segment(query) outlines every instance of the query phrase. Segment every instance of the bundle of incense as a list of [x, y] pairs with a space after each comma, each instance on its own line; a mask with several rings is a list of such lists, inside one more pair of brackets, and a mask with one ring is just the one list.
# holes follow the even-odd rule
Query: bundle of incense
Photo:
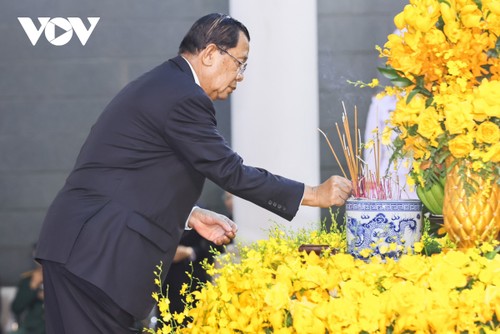
[[334, 123], [346, 162], [348, 172], [350, 177], [347, 175], [327, 135], [320, 129], [318, 129], [325, 138], [330, 149], [345, 178], [351, 178], [354, 186], [353, 193], [356, 198], [383, 199], [387, 199], [392, 198], [393, 192], [391, 178], [382, 178], [380, 173], [381, 145], [378, 129], [374, 140], [373, 150], [375, 165], [375, 170], [371, 171], [367, 168], [361, 168], [362, 164], [366, 165], [362, 159], [362, 152], [360, 132], [358, 125], [358, 116], [356, 106], [354, 109], [354, 136], [351, 135], [351, 129], [347, 113], [344, 102], [342, 102], [343, 109], [342, 116], [342, 131], [338, 123]]
[[[357, 108], [354, 109], [354, 124], [355, 122], [354, 141], [351, 135], [349, 120], [344, 103], [342, 101], [343, 109], [342, 117], [343, 129], [343, 135], [341, 132], [338, 123], [335, 123], [337, 131], [348, 169], [351, 181], [353, 182], [354, 188], [353, 192], [355, 197], [360, 197], [362, 192], [359, 186], [360, 172], [360, 158], [361, 154], [360, 141], [360, 132], [358, 127], [357, 112]], [[325, 138], [345, 178], [349, 178], [341, 164], [337, 155], [326, 134], [319, 129], [319, 130]]]

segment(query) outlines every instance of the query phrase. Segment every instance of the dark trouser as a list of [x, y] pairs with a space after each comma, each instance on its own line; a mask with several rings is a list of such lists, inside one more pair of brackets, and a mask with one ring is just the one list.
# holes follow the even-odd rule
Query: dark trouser
[[123, 310], [115, 303], [101, 290], [92, 284], [74, 275], [64, 268], [63, 264], [44, 260], [40, 262], [43, 268], [45, 307], [45, 317], [47, 334], [115, 334], [141, 332], [134, 327], [134, 317]]

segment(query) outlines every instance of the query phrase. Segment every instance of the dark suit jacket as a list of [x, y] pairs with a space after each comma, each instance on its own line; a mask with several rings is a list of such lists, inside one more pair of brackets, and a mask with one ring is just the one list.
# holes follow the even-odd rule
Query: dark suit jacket
[[64, 263], [68, 270], [102, 289], [125, 310], [139, 319], [145, 318], [155, 303], [150, 294], [155, 291], [153, 270], [163, 260], [163, 275], [167, 272], [191, 210], [200, 195], [205, 179], [208, 178], [225, 190], [250, 201], [289, 220], [297, 213], [303, 193], [303, 184], [272, 174], [265, 170], [244, 165], [241, 157], [231, 150], [217, 130], [213, 102], [195, 82], [188, 63], [179, 55], [146, 73], [122, 89], [106, 108], [92, 128], [80, 152], [73, 170], [47, 212], [39, 238], [36, 258]]

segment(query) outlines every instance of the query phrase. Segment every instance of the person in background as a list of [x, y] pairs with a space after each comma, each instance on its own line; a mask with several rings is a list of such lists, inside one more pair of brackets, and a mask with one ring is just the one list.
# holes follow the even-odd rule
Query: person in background
[[23, 334], [45, 334], [44, 305], [44, 294], [42, 268], [37, 262], [36, 267], [32, 270], [23, 274], [17, 286], [16, 294], [11, 304], [11, 309], [16, 318], [18, 325], [18, 329], [16, 333]]
[[250, 49], [250, 34], [242, 23], [225, 14], [212, 13], [196, 21], [180, 43], [178, 54], [125, 86], [108, 105], [93, 126], [79, 153], [74, 168], [49, 208], [40, 233], [36, 255], [43, 267], [47, 332], [57, 334], [129, 333], [136, 330], [134, 323], [147, 317], [156, 304], [150, 293], [156, 291], [153, 272], [163, 262], [163, 275], [167, 274], [185, 229], [193, 229], [206, 239], [218, 245], [228, 244], [236, 235], [237, 225], [225, 216], [196, 206], [207, 178], [223, 189], [291, 221], [301, 206], [327, 207], [343, 205], [352, 192], [352, 182], [340, 176], [332, 176], [315, 186], [274, 174], [262, 168], [245, 165], [242, 157], [232, 150], [217, 129], [214, 100], [227, 99], [243, 80]]
[[[407, 180], [411, 166], [410, 160], [397, 161], [395, 166], [390, 160], [393, 152], [389, 145], [380, 144], [379, 169], [381, 176], [390, 175], [392, 180], [396, 182], [395, 186], [400, 190], [402, 199], [418, 199], [416, 192], [412, 186], [408, 185]], [[380, 98], [373, 95], [367, 116], [364, 138], [364, 142], [367, 143], [374, 140], [377, 135], [382, 142], [382, 135], [390, 119], [390, 114], [396, 107], [396, 97], [392, 95], [387, 95]], [[375, 172], [377, 162], [373, 148], [364, 149], [363, 159], [367, 164], [368, 171]], [[397, 135], [393, 132], [393, 138]]]
[[[172, 264], [167, 275], [163, 285], [163, 293], [168, 296], [170, 303], [170, 312], [183, 312], [185, 305], [185, 295], [180, 294], [183, 284], [187, 284], [189, 292], [198, 290], [207, 282], [211, 280], [211, 277], [203, 267], [204, 260], [210, 264], [214, 264], [215, 258], [215, 252], [221, 253], [225, 252], [225, 247], [217, 245], [200, 236], [195, 230], [188, 230], [183, 233]], [[232, 211], [233, 195], [225, 190], [221, 198], [224, 204], [226, 217], [232, 219]]]
[[185, 304], [185, 295], [180, 295], [183, 283], [189, 287], [188, 292], [198, 290], [207, 282], [211, 280], [211, 276], [206, 271], [203, 267], [204, 260], [210, 264], [214, 264], [214, 252], [224, 252], [224, 246], [219, 246], [207, 240], [201, 236], [194, 230], [190, 230], [184, 232], [170, 268], [163, 285], [164, 291], [167, 294], [170, 301], [170, 312], [183, 312]]

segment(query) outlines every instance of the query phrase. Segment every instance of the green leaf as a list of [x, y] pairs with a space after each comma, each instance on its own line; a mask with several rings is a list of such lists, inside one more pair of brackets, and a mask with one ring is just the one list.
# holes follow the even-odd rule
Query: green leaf
[[391, 82], [397, 87], [398, 87], [402, 88], [407, 87], [415, 84], [410, 80], [406, 78], [402, 77], [398, 77], [400, 78], [391, 79]]
[[420, 88], [424, 89], [424, 76], [422, 75], [418, 76], [415, 76], [416, 80], [416, 86]]
[[435, 239], [429, 238], [425, 240], [424, 245], [425, 254], [429, 256], [435, 254], [441, 253], [442, 249], [441, 250], [441, 245]]
[[408, 127], [407, 131], [410, 136], [416, 136], [418, 132], [417, 133], [418, 127], [418, 125], [416, 124], [414, 125], [413, 125], [409, 127]]
[[487, 51], [486, 53], [488, 57], [493, 58], [499, 58], [500, 54], [500, 37], [499, 35], [495, 44], [495, 48], [493, 48]]
[[433, 96], [431, 92], [424, 87], [419, 87], [419, 92], [423, 95], [427, 97], [431, 97]]
[[431, 97], [427, 99], [425, 105], [426, 108], [430, 107], [433, 103], [433, 97]]
[[411, 100], [412, 100], [414, 96], [418, 94], [420, 92], [416, 89], [415, 89], [411, 91], [410, 94], [409, 93], [406, 100], [406, 104], [409, 104]]
[[488, 260], [492, 260], [495, 257], [497, 253], [494, 251], [492, 251], [484, 254], [485, 258], [490, 259]]
[[291, 327], [293, 324], [293, 318], [291, 313], [287, 310], [285, 310], [285, 327]]
[[442, 16], [440, 16], [437, 21], [435, 25], [438, 30], [442, 31], [444, 30], [444, 26], [445, 24], [443, 19]]
[[400, 75], [394, 68], [390, 67], [377, 67], [378, 71], [385, 77], [391, 80], [396, 79], [401, 77]]

